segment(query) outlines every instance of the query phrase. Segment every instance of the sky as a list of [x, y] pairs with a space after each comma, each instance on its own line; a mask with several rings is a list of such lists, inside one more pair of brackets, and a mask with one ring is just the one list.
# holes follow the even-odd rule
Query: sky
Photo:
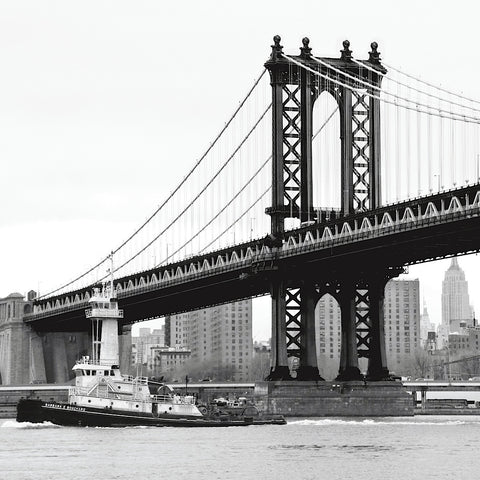
[[[259, 74], [271, 50], [272, 37], [279, 33], [286, 53], [297, 54], [303, 37], [308, 35], [314, 55], [338, 56], [344, 39], [349, 39], [355, 58], [367, 58], [371, 41], [377, 41], [384, 62], [473, 98], [479, 98], [478, 25], [480, 6], [473, 0], [446, 1], [326, 2], [311, 1], [239, 2], [205, 1], [164, 2], [140, 0], [85, 0], [81, 2], [44, 0], [1, 0], [0, 5], [0, 251], [0, 298], [12, 292], [43, 291], [59, 284], [96, 263], [150, 215], [205, 150]], [[409, 268], [408, 278], [420, 278], [421, 290], [433, 321], [439, 323], [441, 282], [449, 260]], [[476, 311], [480, 313], [480, 259], [475, 255], [459, 259], [470, 286], [470, 299]], [[269, 338], [268, 298], [259, 304], [254, 322], [254, 338]]]

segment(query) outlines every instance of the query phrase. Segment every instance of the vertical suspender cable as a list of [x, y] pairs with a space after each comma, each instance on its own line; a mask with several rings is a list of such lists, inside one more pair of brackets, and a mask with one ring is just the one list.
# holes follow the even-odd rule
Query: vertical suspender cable
[[[395, 194], [395, 198], [397, 202], [400, 200], [401, 190], [401, 178], [402, 174], [401, 170], [400, 149], [400, 127], [401, 120], [400, 113], [400, 109], [397, 104], [395, 114], [395, 156], [396, 164], [395, 173], [396, 183]], [[397, 84], [397, 96], [399, 93], [399, 87]], [[397, 101], [395, 98], [395, 104]]]
[[[455, 155], [455, 140], [456, 134], [455, 136], [456, 123], [455, 121], [451, 121], [451, 157], [450, 161], [451, 165], [451, 184], [456, 185], [456, 177], [455, 160], [456, 162]], [[451, 111], [452, 107], [450, 104], [450, 109]]]
[[474, 170], [475, 174], [474, 179], [474, 183], [479, 182], [480, 180], [480, 166], [479, 162], [480, 158], [479, 151], [479, 126], [477, 125], [473, 125], [474, 131], [474, 146], [473, 150], [474, 160]]
[[[444, 132], [443, 124], [444, 122], [442, 117], [439, 120], [440, 127], [439, 140], [439, 180], [440, 190], [444, 190], [444, 175], [443, 171], [444, 161], [444, 137], [443, 130]], [[442, 107], [442, 103], [439, 99], [439, 109], [443, 108]]]
[[432, 185], [432, 137], [431, 133], [432, 131], [431, 124], [432, 120], [431, 115], [427, 114], [427, 132], [428, 152], [427, 156], [428, 168], [428, 178], [428, 190], [431, 194], [433, 190]]
[[410, 198], [411, 190], [411, 181], [412, 171], [411, 167], [412, 163], [410, 143], [413, 136], [412, 136], [410, 120], [410, 112], [408, 109], [405, 113], [406, 121], [406, 134], [405, 138], [406, 142], [406, 155], [407, 171], [406, 180], [407, 198]]
[[387, 104], [384, 102], [380, 102], [380, 107], [382, 110], [382, 126], [381, 151], [383, 155], [385, 168], [383, 168], [382, 183], [382, 191], [386, 193], [383, 194], [383, 203], [388, 204], [391, 200], [390, 181], [388, 180], [392, 178], [391, 165], [391, 158], [388, 140], [387, 135], [387, 126], [390, 122], [387, 116], [388, 112]]
[[464, 122], [461, 126], [463, 135], [463, 140], [462, 157], [461, 166], [463, 170], [462, 174], [461, 175], [461, 180], [466, 179], [465, 183], [468, 183], [467, 172], [467, 157], [468, 153], [467, 138], [467, 129], [468, 123]]
[[[418, 103], [417, 105], [416, 121], [417, 129], [416, 139], [417, 155], [416, 154], [417, 162], [417, 187], [418, 195], [421, 196], [421, 167], [422, 163], [421, 158], [421, 115], [418, 109]], [[419, 95], [417, 92], [417, 100]]]

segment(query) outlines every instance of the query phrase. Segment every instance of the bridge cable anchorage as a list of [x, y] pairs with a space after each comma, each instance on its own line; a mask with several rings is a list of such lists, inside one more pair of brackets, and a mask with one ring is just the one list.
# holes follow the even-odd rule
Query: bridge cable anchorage
[[[112, 251], [115, 254], [131, 241], [135, 236], [147, 226], [152, 220], [167, 204], [186, 182], [201, 164], [231, 124], [243, 107], [267, 71], [264, 67], [261, 73], [243, 99], [238, 105], [234, 112], [204, 153], [187, 174], [170, 194], [167, 198], [142, 225], [135, 230], [128, 238]], [[97, 269], [109, 259], [110, 253], [92, 267], [72, 280], [53, 290], [43, 295], [38, 297], [38, 299], [43, 299], [53, 295], [58, 292], [72, 285], [93, 272]], [[117, 267], [116, 271], [120, 270]]]
[[[405, 87], [416, 92], [440, 101], [471, 110], [476, 112], [480, 112], [480, 109], [470, 106], [466, 104], [455, 102], [444, 97], [439, 96], [416, 88], [411, 85], [407, 84], [389, 76], [385, 76], [379, 71], [366, 64], [359, 61], [352, 57], [351, 60], [359, 66], [377, 74], [381, 75], [389, 80], [389, 81], [401, 86]], [[445, 91], [451, 95], [459, 96], [459, 97], [471, 102], [480, 103], [476, 101], [468, 99], [459, 95], [456, 95], [448, 91]], [[443, 89], [432, 84], [427, 83], [430, 87], [435, 88], [439, 90], [443, 90]], [[384, 65], [388, 68], [390, 68], [385, 63]], [[344, 75], [348, 75], [345, 72]], [[379, 89], [383, 92], [383, 89]]]
[[[384, 94], [406, 102], [425, 107], [437, 111], [441, 114], [444, 110], [440, 108], [423, 103], [421, 103], [399, 95], [397, 90], [397, 94], [389, 92], [389, 91], [371, 83], [363, 80], [348, 73], [340, 70], [326, 62], [317, 58], [313, 57], [312, 58], [315, 62], [327, 67], [332, 70], [354, 81], [374, 90], [376, 90]], [[480, 117], [465, 116], [468, 118], [478, 120], [480, 123]], [[464, 114], [453, 112], [453, 115], [457, 115], [465, 118]], [[362, 67], [366, 67], [363, 63], [356, 61], [354, 62]], [[379, 73], [379, 72], [372, 68], [366, 68], [369, 70]], [[286, 56], [291, 60], [295, 62], [290, 56]], [[353, 86], [349, 86], [347, 87], [353, 90]], [[303, 65], [305, 69], [307, 65]], [[461, 106], [468, 109], [464, 105]], [[480, 112], [480, 111], [480, 110], [474, 110]]]
[[[394, 106], [414, 111], [418, 110], [428, 115], [445, 118], [466, 123], [471, 123], [480, 124], [480, 117], [474, 117], [453, 112], [451, 112], [451, 116], [420, 109], [416, 109], [411, 106], [398, 103], [386, 99], [366, 91], [364, 94], [369, 97]], [[281, 54], [284, 58], [319, 77], [326, 79], [339, 86], [353, 90], [359, 90], [350, 85], [346, 84], [326, 75], [323, 74], [303, 64], [288, 56]], [[405, 100], [410, 103], [416, 103], [410, 100]], [[426, 106], [431, 109], [436, 110], [434, 107]], [[397, 96], [393, 94], [388, 94], [395, 97]], [[360, 79], [356, 80], [360, 83]]]
[[454, 96], [480, 105], [480, 101], [464, 96], [452, 91], [445, 89], [444, 88], [428, 82], [414, 76], [406, 73], [392, 66], [382, 62], [383, 65], [390, 70], [392, 70], [416, 81], [426, 85]]
[[[157, 240], [174, 224], [182, 217], [187, 210], [192, 206], [214, 181], [233, 158], [253, 132], [271, 108], [272, 104], [270, 104], [247, 134], [223, 165], [207, 183], [201, 191], [197, 195], [167, 226], [157, 235], [141, 249], [129, 259], [123, 262], [120, 266], [115, 268], [115, 272], [120, 270], [134, 260]], [[102, 281], [107, 277], [105, 276], [98, 281]]]

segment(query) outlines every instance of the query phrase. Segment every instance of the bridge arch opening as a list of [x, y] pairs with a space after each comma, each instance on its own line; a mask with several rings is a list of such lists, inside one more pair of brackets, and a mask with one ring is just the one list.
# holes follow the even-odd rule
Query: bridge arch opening
[[340, 130], [340, 116], [337, 101], [329, 91], [323, 90], [315, 102], [313, 112], [312, 166], [313, 208], [329, 211], [340, 209], [341, 205], [341, 153]]
[[326, 380], [333, 380], [338, 374], [340, 361], [341, 339], [341, 312], [340, 307], [336, 299], [331, 295], [327, 293], [322, 296], [317, 302], [315, 310], [315, 332], [316, 342], [317, 362], [320, 374]]

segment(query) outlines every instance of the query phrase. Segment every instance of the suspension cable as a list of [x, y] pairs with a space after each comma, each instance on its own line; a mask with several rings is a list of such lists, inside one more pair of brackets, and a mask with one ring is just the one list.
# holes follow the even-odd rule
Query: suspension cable
[[[392, 82], [429, 97], [451, 104], [477, 112], [480, 112], [480, 109], [474, 108], [474, 107], [452, 101], [422, 90], [416, 88], [411, 85], [402, 82], [396, 79], [389, 76], [388, 80]], [[353, 58], [351, 58], [352, 61], [361, 67], [378, 74], [382, 73], [372, 67]], [[473, 101], [472, 99], [467, 101]]]
[[[163, 230], [128, 260], [124, 261], [120, 266], [114, 269], [115, 273], [127, 265], [136, 258], [148, 248], [175, 223], [181, 218], [184, 214], [199, 198], [207, 189], [219, 175], [230, 162], [243, 145], [251, 135], [258, 125], [263, 119], [272, 106], [271, 102], [266, 109], [261, 115], [257, 121], [251, 129], [226, 161], [198, 194], [180, 213], [175, 219], [170, 222]], [[104, 276], [99, 281], [104, 280], [108, 276]]]
[[459, 98], [469, 101], [473, 103], [480, 104], [480, 101], [475, 100], [438, 86], [406, 73], [392, 66], [383, 63], [387, 68], [397, 72], [407, 77], [434, 88]]
[[[272, 158], [271, 154], [264, 162], [243, 186], [216, 215], [187, 241], [183, 243], [183, 245], [179, 247], [167, 257], [160, 263], [153, 268], [157, 268], [164, 262], [168, 262], [169, 259], [173, 257], [187, 245], [193, 241], [197, 237], [223, 213], [238, 197], [251, 183], [255, 177], [259, 174]], [[324, 122], [317, 130], [312, 137], [312, 140], [315, 139], [329, 122], [338, 110], [338, 105], [331, 113]], [[206, 248], [212, 244], [209, 244]], [[219, 238], [218, 237], [213, 243]]]
[[[343, 74], [342, 75], [370, 88], [381, 92], [394, 98], [425, 107], [429, 109], [437, 111], [441, 114], [443, 110], [439, 108], [431, 106], [427, 104], [415, 101], [405, 97], [390, 92], [378, 86], [342, 71], [322, 60], [312, 57], [314, 61], [322, 65], [326, 66], [337, 73]], [[463, 114], [453, 112], [452, 111], [453, 115], [457, 115], [466, 118], [474, 119], [480, 121], [480, 118], [476, 117], [467, 116]], [[362, 66], [365, 66], [359, 62], [355, 62]], [[287, 57], [291, 60], [293, 58]], [[374, 69], [370, 69], [374, 71]]]
[[[451, 116], [439, 114], [436, 114], [432, 112], [397, 103], [375, 95], [367, 91], [365, 95], [371, 98], [376, 99], [385, 103], [410, 110], [415, 111], [419, 111], [428, 115], [446, 118], [456, 121], [462, 121], [466, 123], [475, 123], [480, 124], [480, 118], [473, 117], [457, 114], [451, 111]], [[355, 89], [352, 85], [348, 85], [312, 69], [305, 65], [286, 55], [281, 55], [286, 59], [320, 77], [328, 80], [335, 84], [351, 90]], [[461, 116], [461, 118], [457, 117]]]
[[134, 238], [165, 206], [180, 189], [203, 161], [230, 125], [253, 92], [266, 72], [265, 67], [244, 98], [240, 103], [224, 126], [204, 153], [187, 174], [165, 200], [143, 224], [122, 243], [117, 248], [112, 251], [100, 261], [88, 270], [74, 279], [55, 289], [46, 294], [43, 295], [37, 298], [42, 299], [52, 295], [76, 282], [92, 272], [106, 261], [111, 255], [116, 253]]
[[248, 209], [243, 212], [242, 215], [235, 220], [228, 226], [214, 239], [207, 245], [202, 249], [201, 249], [199, 253], [203, 252], [207, 249], [213, 244], [227, 232], [239, 221], [261, 200], [262, 200], [265, 195], [272, 189], [271, 184], [256, 200], [254, 203], [250, 205]]
[[159, 264], [157, 264], [154, 268], [158, 267], [164, 262], [168, 262], [168, 260], [176, 255], [183, 248], [190, 243], [197, 237], [223, 213], [240, 195], [251, 183], [254, 179], [268, 163], [272, 158], [271, 154], [250, 178], [242, 187], [226, 204], [217, 214], [213, 217], [198, 231], [187, 241], [183, 245], [179, 247], [167, 257]]

